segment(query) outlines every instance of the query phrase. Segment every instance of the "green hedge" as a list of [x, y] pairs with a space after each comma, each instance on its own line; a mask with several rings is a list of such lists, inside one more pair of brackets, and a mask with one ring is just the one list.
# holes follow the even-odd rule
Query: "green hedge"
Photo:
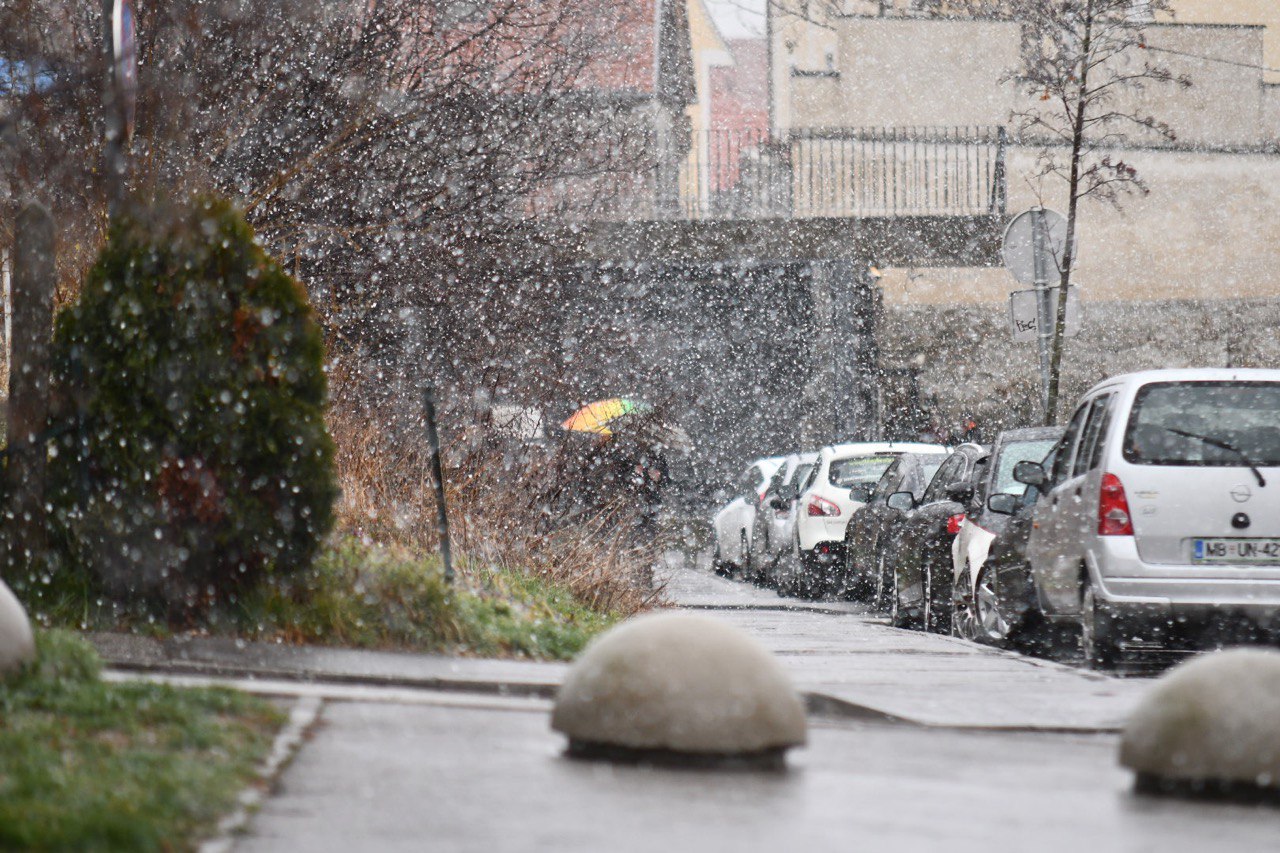
[[59, 313], [54, 342], [56, 410], [67, 429], [55, 443], [51, 477], [56, 533], [70, 569], [80, 568], [113, 599], [161, 604], [171, 616], [197, 611], [259, 583], [265, 576], [308, 568], [330, 524], [336, 491], [332, 443], [325, 426], [326, 383], [322, 337], [301, 286], [263, 252], [242, 216], [225, 201], [199, 199], [182, 206], [156, 207], [114, 226], [76, 304]]

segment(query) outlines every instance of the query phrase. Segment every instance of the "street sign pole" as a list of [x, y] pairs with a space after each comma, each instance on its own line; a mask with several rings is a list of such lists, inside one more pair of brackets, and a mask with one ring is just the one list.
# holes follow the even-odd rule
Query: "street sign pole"
[[1037, 208], [1033, 213], [1033, 237], [1034, 287], [1037, 293], [1037, 317], [1038, 345], [1041, 380], [1041, 394], [1042, 410], [1047, 412], [1050, 377], [1050, 346], [1052, 330], [1050, 321], [1051, 311], [1051, 296], [1049, 286], [1049, 265], [1050, 257], [1048, 226], [1045, 209]]
[[[1055, 290], [1052, 285], [1053, 274], [1059, 270], [1065, 256], [1066, 220], [1060, 213], [1040, 207], [1026, 211], [1013, 218], [1005, 232], [1001, 253], [1006, 267], [1020, 284], [1032, 286], [1032, 290], [1014, 292], [1010, 300], [1012, 328], [1015, 340], [1036, 340], [1040, 364], [1042, 409], [1047, 411], [1052, 336], [1055, 323]], [[1073, 326], [1078, 325], [1078, 309], [1072, 309], [1072, 300], [1068, 299], [1068, 334], [1074, 334]], [[1033, 306], [1021, 297], [1024, 293], [1034, 296]]]

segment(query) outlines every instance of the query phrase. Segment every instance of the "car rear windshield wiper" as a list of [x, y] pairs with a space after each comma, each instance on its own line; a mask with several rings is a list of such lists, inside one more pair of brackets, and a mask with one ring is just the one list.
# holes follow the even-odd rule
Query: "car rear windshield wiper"
[[1257, 463], [1241, 450], [1224, 441], [1210, 437], [1170, 427], [1160, 426], [1166, 431], [1181, 436], [1201, 441], [1211, 446], [1217, 447], [1227, 451], [1233, 453], [1251, 469], [1258, 481], [1259, 487], [1266, 487], [1266, 482]]

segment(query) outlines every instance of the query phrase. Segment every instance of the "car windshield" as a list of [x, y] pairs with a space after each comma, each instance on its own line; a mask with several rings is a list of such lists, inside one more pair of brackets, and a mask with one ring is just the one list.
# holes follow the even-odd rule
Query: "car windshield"
[[836, 459], [831, 462], [829, 472], [829, 482], [834, 486], [847, 488], [860, 483], [875, 483], [896, 457], [892, 455], [881, 455]]
[[1002, 448], [996, 471], [993, 493], [1006, 493], [1020, 495], [1026, 491], [1026, 485], [1015, 480], [1013, 476], [1013, 469], [1019, 462], [1026, 461], [1040, 462], [1053, 448], [1057, 439], [1045, 439], [1041, 440], [1019, 441], [1010, 442]]
[[812, 463], [798, 465], [790, 482], [795, 485], [799, 486], [807, 481], [814, 466]]
[[1129, 419], [1124, 444], [1124, 459], [1136, 464], [1204, 466], [1280, 466], [1280, 383], [1238, 382], [1197, 382], [1193, 383], [1157, 383], [1146, 386], [1139, 392]]

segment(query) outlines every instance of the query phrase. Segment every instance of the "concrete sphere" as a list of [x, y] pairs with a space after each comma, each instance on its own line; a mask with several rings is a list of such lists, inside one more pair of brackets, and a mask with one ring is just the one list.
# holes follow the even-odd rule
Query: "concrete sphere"
[[570, 737], [570, 753], [586, 754], [593, 747], [711, 756], [771, 754], [780, 759], [783, 749], [805, 743], [807, 730], [803, 703], [775, 658], [742, 630], [707, 617], [684, 612], [669, 612], [635, 617], [594, 640], [572, 667], [556, 701], [551, 726]]
[[1138, 789], [1194, 792], [1227, 792], [1238, 787], [1280, 792], [1280, 652], [1260, 649], [1239, 649], [1200, 656], [1173, 669], [1156, 684], [1131, 715], [1122, 737], [1120, 764], [1137, 772]]
[[0, 581], [0, 675], [8, 674], [34, 659], [35, 649], [33, 633], [27, 616], [23, 608], [7, 585]]

